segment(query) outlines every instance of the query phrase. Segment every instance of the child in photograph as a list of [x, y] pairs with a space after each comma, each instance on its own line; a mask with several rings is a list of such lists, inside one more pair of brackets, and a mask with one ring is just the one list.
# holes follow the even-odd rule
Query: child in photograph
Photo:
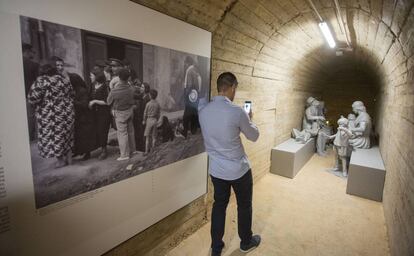
[[168, 142], [169, 141], [173, 141], [175, 136], [171, 125], [169, 120], [168, 117], [164, 116], [161, 118], [161, 122], [158, 125], [158, 134], [161, 138], [160, 139], [162, 143]]
[[174, 133], [174, 137], [178, 138], [182, 138], [186, 139], [185, 138], [183, 134], [184, 126], [183, 128], [183, 123], [181, 119], [178, 119], [178, 120], [175, 126]]
[[339, 126], [337, 133], [331, 136], [329, 136], [329, 139], [334, 139], [334, 146], [336, 154], [336, 161], [334, 169], [334, 171], [338, 171], [339, 169], [339, 161], [341, 161], [342, 165], [342, 172], [344, 177], [347, 177], [348, 164], [347, 163], [348, 159], [350, 156], [352, 150], [349, 145], [349, 140], [352, 135], [352, 133], [348, 128], [348, 120], [342, 116], [341, 117], [337, 122]]
[[132, 87], [128, 84], [128, 80], [130, 75], [129, 70], [122, 68], [119, 72], [119, 83], [110, 92], [107, 101], [107, 105], [111, 106], [117, 129], [117, 134], [120, 151], [120, 156], [117, 160], [119, 161], [128, 160], [133, 152], [135, 154], [135, 139], [133, 123], [133, 109], [135, 104], [134, 99], [134, 92]]
[[155, 89], [151, 89], [149, 93], [151, 98], [151, 100], [147, 103], [144, 111], [144, 115], [143, 124], [145, 125], [145, 129], [144, 134], [146, 142], [145, 152], [144, 155], [147, 155], [150, 151], [152, 149], [155, 147], [157, 134], [157, 126], [158, 120], [160, 116], [160, 106], [158, 102], [156, 100], [158, 93]]

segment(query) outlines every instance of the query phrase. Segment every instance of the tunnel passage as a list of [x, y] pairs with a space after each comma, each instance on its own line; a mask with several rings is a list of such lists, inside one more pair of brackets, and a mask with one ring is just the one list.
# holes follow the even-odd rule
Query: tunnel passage
[[[253, 175], [256, 180], [269, 171], [269, 150], [290, 136], [291, 128], [300, 126], [306, 98], [312, 95], [326, 99], [333, 99], [335, 95], [326, 95], [336, 90], [325, 90], [331, 84], [337, 84], [333, 79], [341, 79], [342, 74], [352, 74], [362, 79], [354, 80], [353, 84], [363, 84], [367, 81], [380, 81], [369, 86], [376, 91], [375, 111], [368, 105], [368, 110], [376, 119], [375, 125], [380, 138], [380, 147], [387, 171], [383, 206], [389, 238], [391, 255], [414, 255], [414, 220], [413, 216], [414, 202], [414, 117], [414, 0], [338, 0], [347, 31], [341, 29], [333, 0], [312, 0], [322, 17], [329, 23], [337, 41], [343, 43], [347, 32], [354, 49], [348, 64], [356, 67], [349, 70], [327, 51], [317, 51], [327, 47], [317, 25], [318, 20], [307, 0], [132, 0], [138, 3], [212, 32], [212, 95], [215, 95], [215, 81], [219, 73], [227, 70], [236, 74], [239, 80], [239, 87], [236, 105], [249, 98], [254, 100], [255, 120], [262, 134], [258, 142], [245, 144], [247, 153], [253, 165]], [[197, 213], [207, 212], [211, 203], [211, 192], [207, 201], [201, 201], [185, 209], [197, 208]], [[179, 224], [172, 221], [163, 226], [154, 226], [154, 230], [169, 227], [169, 232], [164, 232], [168, 237]], [[328, 116], [344, 111], [329, 102]], [[349, 106], [342, 93], [341, 99], [333, 103]], [[198, 225], [196, 214], [185, 216]], [[344, 68], [328, 71], [340, 67]]]
[[315, 96], [325, 103], [326, 112], [325, 117], [333, 127], [337, 127], [337, 121], [342, 114], [345, 117], [352, 112], [352, 103], [355, 101], [362, 101], [366, 107], [368, 112], [375, 123], [379, 98], [379, 93], [382, 87], [383, 70], [379, 70], [374, 63], [374, 59], [368, 59], [360, 49], [345, 52], [328, 49], [321, 46], [303, 58], [312, 58], [314, 55], [319, 56], [320, 66], [312, 71], [308, 76], [303, 77], [301, 83], [310, 87], [319, 89]]

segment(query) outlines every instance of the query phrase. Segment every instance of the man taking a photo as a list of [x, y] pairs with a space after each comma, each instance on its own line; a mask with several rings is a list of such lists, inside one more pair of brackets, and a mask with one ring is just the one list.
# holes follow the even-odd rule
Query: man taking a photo
[[238, 209], [238, 233], [241, 240], [239, 249], [243, 252], [248, 252], [256, 248], [260, 243], [261, 239], [259, 235], [253, 235], [251, 230], [252, 222], [252, 177], [251, 168], [242, 144], [240, 136], [240, 132], [244, 134], [247, 139], [255, 142], [259, 136], [258, 128], [251, 122], [252, 112], [247, 113], [240, 107], [232, 103], [234, 99], [238, 83], [235, 75], [229, 72], [225, 72], [220, 75], [217, 80], [217, 85], [218, 95], [208, 104], [199, 111], [199, 119], [204, 140], [206, 150], [209, 156], [209, 171], [214, 188], [214, 200], [211, 219], [211, 223], [212, 255], [220, 255], [224, 245], [223, 238], [225, 226], [226, 211], [232, 186], [236, 196]]

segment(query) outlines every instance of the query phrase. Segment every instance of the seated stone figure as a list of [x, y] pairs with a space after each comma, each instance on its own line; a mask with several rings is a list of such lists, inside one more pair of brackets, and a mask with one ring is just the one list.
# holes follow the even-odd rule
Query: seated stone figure
[[366, 149], [371, 147], [370, 138], [371, 131], [372, 127], [372, 123], [371, 118], [367, 112], [363, 102], [359, 101], [355, 101], [352, 105], [353, 110], [357, 117], [354, 123], [354, 127], [350, 127], [350, 131], [353, 133], [353, 137], [350, 140], [350, 145], [354, 148], [359, 148]]
[[293, 129], [292, 134], [293, 138], [297, 141], [302, 143], [306, 143], [311, 137], [317, 136], [320, 129], [322, 125], [325, 120], [324, 116], [320, 115], [321, 112], [319, 107], [321, 103], [313, 97], [309, 97], [306, 102], [307, 106], [303, 120], [302, 127], [302, 131], [296, 130], [298, 129]]

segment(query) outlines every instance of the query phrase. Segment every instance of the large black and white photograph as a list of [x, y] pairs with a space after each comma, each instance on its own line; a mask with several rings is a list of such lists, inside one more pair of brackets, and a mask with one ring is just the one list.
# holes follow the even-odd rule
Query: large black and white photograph
[[197, 109], [200, 101], [208, 100], [210, 88], [210, 58], [135, 41], [21, 16], [20, 22], [27, 118], [36, 208], [41, 208], [131, 177], [159, 168], [204, 152], [204, 146], [198, 121]]

